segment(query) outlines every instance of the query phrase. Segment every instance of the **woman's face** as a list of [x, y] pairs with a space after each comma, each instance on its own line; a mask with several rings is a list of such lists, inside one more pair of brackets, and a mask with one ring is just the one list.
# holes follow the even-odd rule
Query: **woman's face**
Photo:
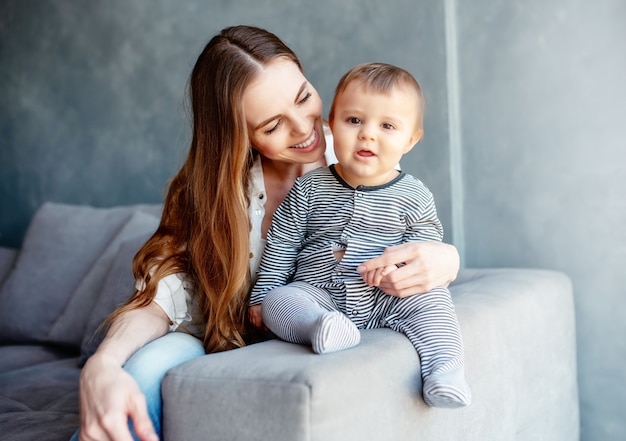
[[322, 157], [326, 147], [323, 129], [322, 115], [322, 102], [316, 90], [307, 80], [294, 62], [285, 58], [279, 58], [266, 65], [256, 79], [251, 82], [243, 93], [243, 108], [252, 146], [268, 159], [292, 163], [313, 163]]

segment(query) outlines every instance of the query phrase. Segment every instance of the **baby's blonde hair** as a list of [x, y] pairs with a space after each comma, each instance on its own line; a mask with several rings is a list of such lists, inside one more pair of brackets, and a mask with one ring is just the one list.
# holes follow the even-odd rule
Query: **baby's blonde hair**
[[329, 113], [329, 121], [333, 121], [334, 117], [335, 107], [338, 96], [352, 83], [357, 81], [363, 84], [365, 88], [378, 93], [388, 93], [395, 87], [407, 87], [415, 92], [417, 100], [418, 110], [418, 117], [417, 124], [420, 129], [423, 125], [423, 118], [425, 107], [425, 99], [423, 95], [421, 87], [416, 79], [407, 71], [399, 67], [385, 63], [375, 62], [369, 62], [356, 65], [342, 76], [337, 85]]

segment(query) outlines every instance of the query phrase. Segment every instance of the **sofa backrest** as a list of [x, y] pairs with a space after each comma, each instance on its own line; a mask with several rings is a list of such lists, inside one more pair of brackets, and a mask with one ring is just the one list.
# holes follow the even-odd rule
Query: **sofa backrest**
[[113, 309], [129, 297], [133, 290], [132, 259], [138, 249], [158, 227], [161, 209], [161, 205], [138, 205], [103, 208], [47, 202], [37, 210], [28, 228], [20, 250], [3, 249], [0, 260], [0, 344], [22, 344], [45, 343], [73, 347], [87, 350], [94, 330]]

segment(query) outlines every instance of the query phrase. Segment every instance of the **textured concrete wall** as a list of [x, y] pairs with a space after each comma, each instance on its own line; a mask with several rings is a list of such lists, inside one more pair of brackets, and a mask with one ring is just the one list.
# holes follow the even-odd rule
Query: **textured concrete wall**
[[623, 304], [626, 289], [621, 277], [626, 266], [626, 172], [626, 81], [626, 2], [619, 0], [588, 2], [577, 0], [533, 0], [522, 2], [477, 0], [457, 3], [461, 103], [465, 208], [464, 215], [466, 262], [467, 266], [532, 266], [564, 270], [573, 279], [576, 303], [582, 440], [615, 441], [626, 439], [624, 408], [626, 404], [626, 314]]
[[18, 246], [32, 213], [45, 199], [101, 206], [160, 201], [164, 182], [175, 173], [185, 157], [190, 136], [184, 101], [186, 81], [196, 58], [210, 37], [224, 27], [235, 24], [252, 24], [267, 28], [285, 40], [301, 58], [307, 75], [323, 97], [327, 112], [338, 77], [354, 64], [371, 60], [395, 63], [412, 72], [422, 83], [429, 102], [425, 138], [403, 161], [403, 168], [422, 177], [435, 193], [447, 233], [451, 233], [447, 135], [446, 78], [440, 74], [445, 68], [442, 4], [427, 2], [420, 6], [409, 0], [395, 0], [390, 4], [373, 0], [297, 2], [266, 0], [213, 1], [121, 0], [94, 0], [87, 3], [75, 0], [42, 1], [5, 0], [1, 3], [0, 26], [0, 239], [1, 245]]

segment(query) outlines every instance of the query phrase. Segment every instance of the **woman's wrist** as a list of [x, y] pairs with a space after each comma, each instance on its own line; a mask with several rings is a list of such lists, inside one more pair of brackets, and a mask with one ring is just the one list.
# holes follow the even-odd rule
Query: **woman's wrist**
[[89, 358], [88, 362], [91, 361], [91, 364], [95, 364], [103, 366], [117, 366], [122, 367], [125, 363], [129, 357], [124, 354], [117, 348], [113, 345], [109, 345], [105, 342], [103, 342], [93, 355]]

